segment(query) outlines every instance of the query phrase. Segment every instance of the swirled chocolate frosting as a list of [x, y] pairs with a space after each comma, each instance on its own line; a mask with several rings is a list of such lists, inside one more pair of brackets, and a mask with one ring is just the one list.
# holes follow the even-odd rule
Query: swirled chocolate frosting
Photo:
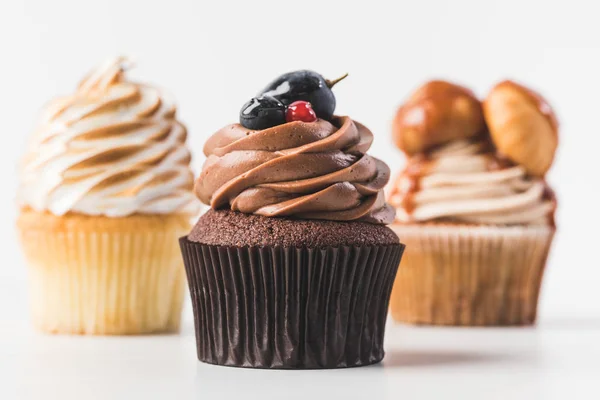
[[390, 170], [385, 163], [367, 154], [373, 139], [371, 131], [361, 124], [347, 117], [334, 117], [331, 123], [321, 119], [309, 123], [297, 121], [258, 131], [250, 130], [238, 124], [228, 125], [212, 135], [205, 145], [204, 152], [207, 157], [200, 175], [195, 184], [195, 191], [200, 200], [216, 209], [229, 207], [234, 211], [274, 217], [289, 217], [343, 221], [359, 220], [379, 224], [388, 224], [394, 221], [395, 209], [386, 204], [383, 189], [390, 177]]

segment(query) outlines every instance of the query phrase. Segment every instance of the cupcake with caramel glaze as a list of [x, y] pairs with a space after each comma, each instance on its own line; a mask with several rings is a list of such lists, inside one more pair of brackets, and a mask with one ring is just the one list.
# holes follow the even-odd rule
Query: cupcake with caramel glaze
[[178, 331], [185, 285], [185, 274], [177, 246], [177, 238], [189, 230], [191, 217], [197, 213], [198, 204], [193, 194], [193, 176], [189, 166], [190, 154], [186, 146], [186, 129], [175, 117], [176, 109], [173, 102], [155, 87], [128, 81], [124, 75], [129, 62], [122, 58], [107, 61], [83, 80], [74, 94], [53, 100], [44, 109], [20, 168], [19, 202], [21, 209], [18, 226], [29, 269], [31, 303], [34, 325], [44, 332], [80, 334], [134, 334]]
[[[456, 325], [526, 325], [534, 323], [543, 273], [555, 229], [554, 223], [555, 199], [543, 177], [556, 150], [556, 120], [545, 102], [534, 103], [522, 86], [515, 94], [513, 85], [507, 90], [503, 83], [491, 91], [483, 107], [469, 91], [467, 96], [464, 88], [442, 88], [438, 82], [427, 84], [417, 92], [431, 93], [424, 101], [410, 101], [400, 109], [399, 114], [418, 113], [420, 108], [428, 109], [416, 129], [400, 124], [394, 125], [394, 134], [399, 144], [404, 143], [406, 134], [421, 146], [409, 148], [399, 146], [408, 156], [407, 165], [391, 186], [389, 201], [397, 210], [396, 219], [392, 227], [408, 247], [402, 266], [396, 278], [391, 304], [392, 315], [396, 321], [423, 324]], [[469, 112], [456, 113], [456, 103], [466, 96], [470, 105]], [[520, 143], [535, 143], [539, 144], [521, 148]]]
[[[386, 225], [394, 220], [394, 209], [386, 203], [382, 190], [390, 178], [387, 164], [367, 154], [374, 136], [365, 126], [347, 117], [320, 118], [307, 102], [285, 104], [277, 99], [258, 98], [248, 104], [259, 119], [246, 124], [263, 128], [253, 129], [238, 123], [225, 126], [210, 137], [204, 148], [206, 160], [194, 187], [197, 197], [212, 208], [199, 219], [189, 235], [180, 240], [188, 277], [195, 317], [198, 359], [204, 362], [222, 365], [262, 368], [334, 368], [367, 365], [383, 359], [383, 339], [390, 292], [403, 248], [395, 234]], [[294, 107], [304, 108], [306, 114], [295, 114]], [[242, 111], [241, 122], [246, 123], [246, 106]], [[327, 104], [318, 104], [315, 110], [327, 109]]]

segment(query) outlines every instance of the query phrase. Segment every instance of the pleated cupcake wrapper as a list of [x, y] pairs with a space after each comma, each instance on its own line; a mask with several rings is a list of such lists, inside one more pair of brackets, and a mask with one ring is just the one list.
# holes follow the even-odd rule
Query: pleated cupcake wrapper
[[80, 231], [58, 232], [37, 230], [23, 232], [22, 239], [25, 254], [29, 261], [30, 289], [30, 300], [34, 324], [39, 330], [55, 333], [88, 334], [137, 334], [178, 331], [185, 288], [185, 275], [177, 243], [177, 231], [158, 230], [145, 232], [101, 232]]
[[394, 319], [402, 322], [423, 324], [477, 326], [529, 325], [535, 323], [539, 294], [545, 266], [555, 229], [551, 227], [486, 227], [464, 226], [406, 226], [396, 225], [392, 227], [407, 248], [395, 281], [391, 304], [391, 312]]
[[366, 365], [378, 362], [384, 357], [383, 340], [390, 293], [403, 249], [402, 245], [313, 249], [301, 248], [250, 248], [210, 246], [188, 241], [185, 236], [180, 242], [189, 283], [195, 321], [198, 359], [207, 363], [243, 367], [268, 368], [336, 368]]

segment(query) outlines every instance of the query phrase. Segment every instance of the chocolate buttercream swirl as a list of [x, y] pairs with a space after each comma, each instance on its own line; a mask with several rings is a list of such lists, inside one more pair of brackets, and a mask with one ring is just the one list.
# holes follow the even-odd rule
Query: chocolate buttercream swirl
[[386, 203], [383, 190], [390, 177], [390, 170], [385, 163], [367, 154], [373, 139], [371, 131], [361, 124], [346, 117], [335, 117], [331, 123], [324, 120], [308, 123], [297, 121], [258, 131], [249, 130], [238, 124], [229, 125], [216, 132], [206, 143], [203, 151], [207, 157], [201, 173], [195, 184], [195, 191], [200, 200], [216, 209], [229, 206], [234, 211], [274, 217], [290, 217], [344, 221], [360, 220], [380, 224], [388, 224], [394, 220], [395, 210]]

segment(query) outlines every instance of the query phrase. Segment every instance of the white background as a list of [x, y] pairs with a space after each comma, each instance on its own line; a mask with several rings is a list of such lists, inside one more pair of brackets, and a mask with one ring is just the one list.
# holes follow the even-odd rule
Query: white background
[[[3, 185], [0, 194], [0, 243], [2, 261], [0, 269], [0, 330], [27, 337], [26, 272], [13, 227], [17, 210], [14, 199], [17, 182], [16, 166], [39, 108], [53, 96], [71, 92], [85, 72], [111, 55], [132, 55], [138, 63], [129, 76], [167, 88], [178, 100], [180, 118], [188, 125], [196, 172], [201, 168], [203, 143], [210, 134], [222, 126], [237, 120], [240, 106], [280, 73], [303, 68], [313, 69], [332, 79], [348, 71], [351, 76], [334, 88], [338, 101], [337, 113], [349, 115], [370, 127], [376, 136], [371, 153], [388, 162], [394, 171], [401, 167], [404, 159], [391, 142], [390, 122], [398, 105], [418, 84], [435, 77], [455, 80], [472, 88], [481, 97], [500, 79], [514, 78], [542, 92], [556, 110], [561, 123], [559, 152], [548, 179], [559, 198], [558, 231], [547, 272], [540, 305], [541, 326], [570, 325], [572, 329], [600, 320], [600, 287], [598, 182], [600, 82], [600, 28], [597, 1], [506, 0], [498, 1], [471, 0], [367, 1], [208, 1], [42, 0], [13, 1], [3, 0], [0, 5], [0, 111], [1, 115], [0, 170]], [[6, 335], [0, 343], [12, 345]]]

